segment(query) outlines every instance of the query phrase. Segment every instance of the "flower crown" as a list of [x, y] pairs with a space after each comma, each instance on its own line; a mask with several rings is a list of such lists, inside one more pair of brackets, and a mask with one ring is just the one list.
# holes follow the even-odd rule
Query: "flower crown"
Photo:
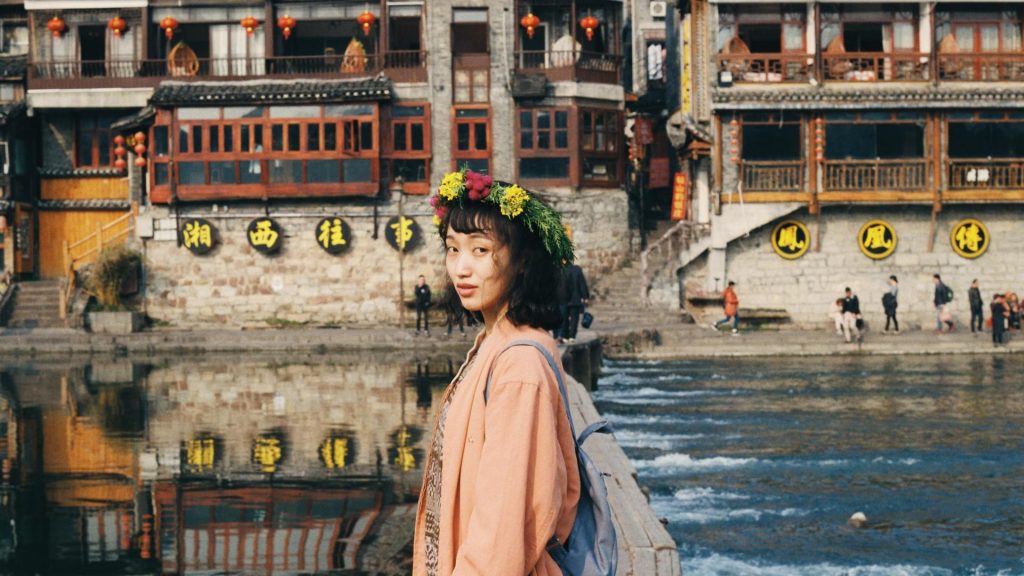
[[440, 226], [450, 206], [455, 205], [461, 206], [466, 202], [483, 202], [497, 205], [502, 215], [518, 222], [541, 239], [545, 249], [559, 266], [575, 261], [572, 241], [568, 238], [559, 213], [531, 196], [527, 191], [518, 185], [495, 182], [492, 177], [464, 169], [445, 175], [438, 189], [438, 193], [430, 198], [430, 204], [436, 210], [433, 220], [441, 234]]

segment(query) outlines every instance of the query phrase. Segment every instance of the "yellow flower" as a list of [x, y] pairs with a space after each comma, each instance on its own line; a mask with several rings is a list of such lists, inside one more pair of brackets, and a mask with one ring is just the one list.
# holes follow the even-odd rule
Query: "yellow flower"
[[434, 215], [432, 219], [434, 227], [440, 226], [442, 221], [440, 217], [436, 215]]
[[512, 185], [505, 189], [501, 199], [499, 203], [501, 214], [510, 218], [514, 218], [523, 212], [524, 205], [530, 198], [526, 191], [517, 185]]
[[449, 201], [453, 201], [459, 197], [461, 193], [463, 185], [463, 172], [452, 172], [445, 176], [440, 184], [439, 191], [440, 196]]

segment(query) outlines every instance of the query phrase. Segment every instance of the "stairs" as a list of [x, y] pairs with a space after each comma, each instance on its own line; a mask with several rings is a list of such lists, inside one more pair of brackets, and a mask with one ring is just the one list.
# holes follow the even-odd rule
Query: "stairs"
[[36, 328], [66, 328], [65, 321], [60, 318], [60, 281], [32, 281], [17, 283], [18, 290], [14, 297], [13, 308], [6, 327], [23, 329]]
[[659, 326], [679, 322], [681, 318], [678, 301], [678, 281], [675, 274], [677, 254], [675, 250], [657, 250], [648, 255], [647, 281], [645, 282], [639, 258], [631, 261], [621, 268], [592, 281], [592, 298], [588, 309], [595, 317], [595, 321], [604, 329], [615, 326], [639, 328]]

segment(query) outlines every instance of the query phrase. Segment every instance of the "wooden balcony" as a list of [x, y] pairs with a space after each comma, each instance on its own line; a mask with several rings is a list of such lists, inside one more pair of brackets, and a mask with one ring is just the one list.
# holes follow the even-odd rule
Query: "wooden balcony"
[[543, 74], [551, 81], [573, 81], [612, 84], [619, 84], [622, 58], [620, 56], [601, 53], [569, 50], [570, 51], [520, 51], [515, 54], [516, 71]]
[[831, 81], [850, 81], [873, 82], [900, 81], [925, 81], [929, 79], [928, 54], [920, 53], [845, 53], [841, 54], [824, 54], [824, 79]]
[[740, 165], [744, 192], [800, 192], [804, 190], [804, 161], [745, 161]]
[[884, 160], [826, 160], [824, 168], [824, 190], [828, 192], [839, 191], [853, 192], [862, 191], [868, 192], [891, 191], [925, 191], [928, 184], [928, 161], [924, 159]]
[[937, 56], [938, 62], [939, 78], [943, 81], [977, 81], [981, 82], [1002, 81], [1019, 81], [1024, 80], [1024, 52], [1002, 53], [988, 52], [962, 53], [942, 53]]
[[759, 54], [730, 54], [717, 56], [719, 70], [732, 72], [733, 82], [738, 84], [755, 83], [775, 83], [792, 82], [807, 83], [814, 75], [813, 54], [772, 54], [763, 53]]
[[198, 58], [189, 62], [156, 60], [34, 62], [30, 64], [28, 77], [29, 89], [70, 89], [154, 87], [166, 79], [184, 81], [199, 80], [273, 78], [335, 78], [372, 77], [382, 72], [396, 82], [426, 82], [426, 53], [419, 51], [393, 51], [381, 55], [373, 54], [357, 57], [339, 55], [257, 58]]
[[948, 186], [950, 190], [1024, 190], [1024, 159], [992, 158], [985, 159], [953, 159], [948, 162]]

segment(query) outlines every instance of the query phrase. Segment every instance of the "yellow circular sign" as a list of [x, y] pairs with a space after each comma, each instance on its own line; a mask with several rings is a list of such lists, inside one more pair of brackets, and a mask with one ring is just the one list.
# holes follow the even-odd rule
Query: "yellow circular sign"
[[950, 234], [950, 241], [954, 252], [963, 257], [969, 259], [977, 258], [987, 251], [990, 239], [988, 230], [981, 221], [971, 218], [965, 218], [954, 225]]
[[784, 220], [775, 226], [771, 235], [771, 243], [774, 250], [780, 257], [791, 260], [801, 258], [810, 247], [810, 236], [807, 228], [802, 222], [795, 220]]
[[869, 221], [863, 225], [858, 233], [857, 239], [860, 250], [868, 257], [877, 260], [883, 259], [891, 255], [895, 250], [897, 243], [897, 235], [892, 225], [883, 220], [877, 219]]

